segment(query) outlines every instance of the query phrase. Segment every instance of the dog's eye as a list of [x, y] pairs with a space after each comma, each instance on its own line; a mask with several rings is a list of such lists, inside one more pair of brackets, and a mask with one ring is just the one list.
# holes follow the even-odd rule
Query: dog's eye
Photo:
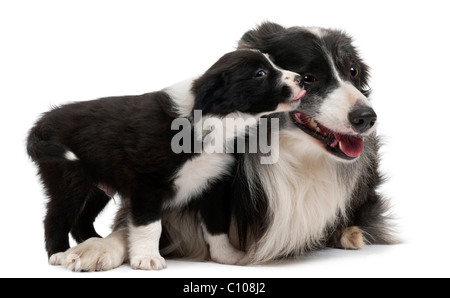
[[257, 71], [255, 76], [258, 77], [263, 77], [267, 75], [266, 71], [262, 70], [258, 70], [260, 71]]
[[303, 80], [305, 84], [311, 84], [317, 81], [315, 77], [313, 75], [307, 74], [303, 76]]
[[350, 73], [353, 78], [356, 78], [358, 76], [359, 72], [357, 68], [353, 67], [350, 68]]

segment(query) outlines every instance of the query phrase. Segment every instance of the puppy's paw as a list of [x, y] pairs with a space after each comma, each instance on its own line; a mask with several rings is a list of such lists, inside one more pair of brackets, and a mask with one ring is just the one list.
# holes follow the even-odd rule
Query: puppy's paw
[[140, 256], [132, 257], [130, 261], [130, 264], [133, 269], [148, 270], [160, 270], [166, 268], [166, 263], [164, 258], [158, 255], [154, 255], [156, 256]]
[[352, 226], [344, 229], [340, 240], [340, 245], [345, 249], [350, 249], [354, 250], [361, 249], [365, 247], [365, 241], [364, 232], [356, 226]]
[[49, 260], [49, 264], [52, 265], [61, 265], [63, 264], [64, 254], [63, 252], [59, 252], [52, 255]]

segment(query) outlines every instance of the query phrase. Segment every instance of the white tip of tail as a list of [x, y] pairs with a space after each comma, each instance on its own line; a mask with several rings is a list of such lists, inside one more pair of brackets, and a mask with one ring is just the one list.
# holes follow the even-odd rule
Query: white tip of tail
[[72, 152], [71, 151], [67, 151], [64, 155], [65, 158], [70, 161], [74, 161], [79, 160], [77, 156]]

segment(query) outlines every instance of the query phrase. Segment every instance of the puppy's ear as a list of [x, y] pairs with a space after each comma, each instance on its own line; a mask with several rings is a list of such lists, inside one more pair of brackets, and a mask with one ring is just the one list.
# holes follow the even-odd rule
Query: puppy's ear
[[217, 113], [218, 109], [222, 112], [227, 112], [230, 108], [226, 106], [230, 102], [222, 102], [221, 98], [223, 97], [223, 91], [226, 85], [226, 80], [224, 74], [220, 72], [216, 72], [213, 74], [209, 73], [204, 75], [198, 79], [193, 83], [192, 92], [194, 93], [195, 99], [194, 110], [202, 110], [204, 114], [213, 113]]
[[243, 35], [238, 43], [238, 49], [260, 49], [265, 41], [275, 36], [286, 29], [282, 26], [272, 22], [264, 22], [255, 29], [247, 32]]

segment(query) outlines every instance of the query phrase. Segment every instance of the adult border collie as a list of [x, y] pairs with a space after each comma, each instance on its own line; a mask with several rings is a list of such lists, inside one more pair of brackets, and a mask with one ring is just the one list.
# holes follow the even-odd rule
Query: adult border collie
[[[247, 253], [239, 264], [255, 264], [297, 255], [327, 246], [348, 249], [361, 249], [367, 244], [388, 244], [394, 242], [387, 200], [377, 194], [377, 188], [383, 180], [378, 170], [378, 158], [379, 142], [375, 129], [377, 117], [368, 98], [370, 94], [368, 67], [360, 58], [349, 36], [340, 31], [321, 28], [297, 27], [286, 28], [277, 24], [267, 22], [244, 34], [239, 43], [239, 49], [258, 49], [271, 55], [277, 65], [302, 74], [307, 93], [296, 112], [273, 114], [267, 117], [280, 119], [280, 134], [271, 136], [279, 139], [279, 160], [276, 164], [261, 165], [260, 154], [239, 154], [234, 178], [228, 181], [231, 192], [230, 202], [233, 213], [229, 235], [235, 246]], [[73, 270], [95, 270], [98, 260], [107, 260], [107, 265], [100, 269], [110, 269], [121, 265], [127, 258], [126, 234], [129, 206], [125, 205], [118, 212], [113, 233], [103, 239], [93, 238], [67, 251], [61, 264]], [[163, 216], [162, 252], [177, 257], [208, 259], [209, 253], [198, 219], [190, 209], [182, 211], [166, 212]], [[212, 188], [208, 193], [212, 197], [220, 192]]]
[[[258, 49], [271, 55], [277, 65], [302, 74], [307, 92], [297, 111], [271, 116], [280, 118], [279, 148], [280, 154], [278, 163], [271, 165], [260, 165], [254, 156], [248, 154], [239, 160], [239, 174], [249, 183], [236, 183], [233, 207], [241, 247], [247, 251], [246, 259], [241, 263], [259, 263], [290, 255], [298, 255], [310, 250], [326, 246], [349, 249], [361, 249], [366, 244], [394, 244], [388, 202], [377, 193], [377, 188], [383, 180], [378, 170], [378, 158], [379, 142], [375, 128], [377, 117], [368, 98], [370, 94], [368, 66], [362, 61], [349, 36], [338, 30], [299, 27], [285, 28], [277, 24], [267, 22], [243, 35], [239, 43], [238, 49]], [[244, 204], [238, 202], [252, 202]]]
[[[231, 154], [190, 150], [179, 154], [173, 152], [172, 142], [177, 132], [173, 130], [174, 119], [182, 118], [192, 124], [193, 138], [201, 141], [206, 135], [197, 133], [199, 123], [192, 123], [194, 110], [201, 110], [204, 116], [214, 116], [220, 119], [258, 117], [272, 111], [290, 111], [297, 107], [299, 100], [305, 93], [300, 84], [300, 76], [292, 72], [279, 69], [261, 52], [253, 50], [238, 50], [225, 55], [200, 77], [157, 92], [135, 96], [113, 97], [64, 105], [44, 114], [30, 131], [27, 146], [28, 154], [38, 166], [40, 176], [49, 198], [45, 220], [45, 240], [50, 263], [58, 263], [62, 253], [69, 248], [68, 232], [79, 242], [98, 235], [92, 224], [98, 213], [110, 199], [109, 194], [117, 192], [129, 205], [128, 240], [131, 266], [136, 269], [160, 269], [165, 267], [165, 261], [159, 251], [162, 213], [167, 210], [175, 210], [202, 196], [203, 192], [213, 188], [221, 191], [215, 194], [214, 200], [199, 200], [198, 212], [211, 253], [219, 263], [236, 263], [243, 255], [232, 247], [227, 236], [230, 215], [221, 206], [228, 201], [227, 190], [220, 182], [233, 172], [235, 159]], [[232, 138], [246, 132], [245, 131], [233, 133]]]

